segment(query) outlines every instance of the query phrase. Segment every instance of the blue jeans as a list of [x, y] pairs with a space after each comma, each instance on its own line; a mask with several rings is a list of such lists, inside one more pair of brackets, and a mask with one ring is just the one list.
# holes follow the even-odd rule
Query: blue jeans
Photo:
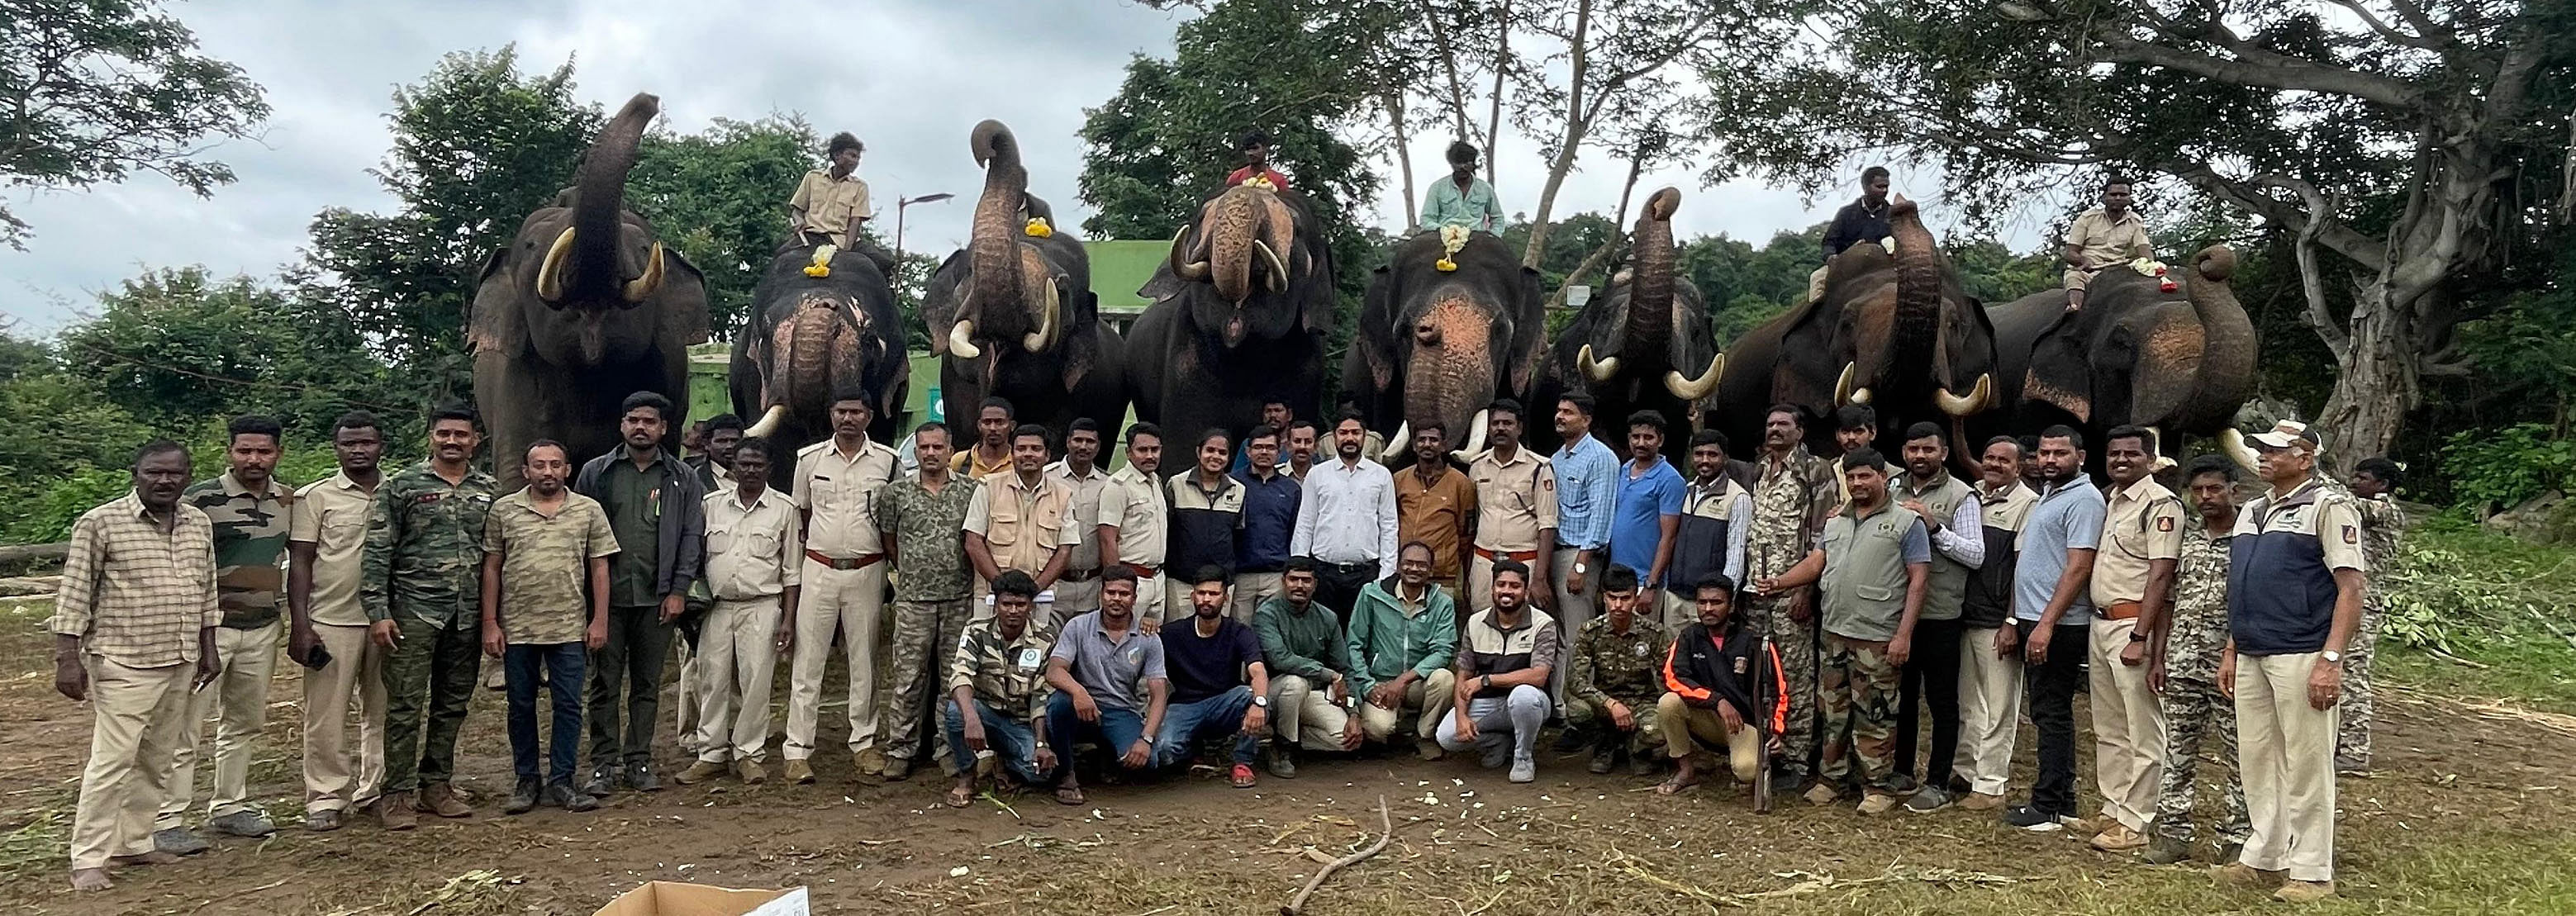
[[1071, 770], [1072, 747], [1087, 740], [1099, 745], [1114, 759], [1123, 756], [1143, 734], [1143, 721], [1139, 711], [1100, 704], [1098, 723], [1085, 723], [1077, 716], [1069, 694], [1058, 693], [1051, 699], [1047, 714], [1049, 739], [1058, 756], [1058, 771], [1048, 775], [1048, 780], [1059, 780]]
[[583, 642], [534, 645], [507, 645], [503, 658], [507, 691], [507, 727], [516, 778], [522, 781], [539, 780], [539, 739], [535, 705], [541, 675], [552, 696], [552, 743], [544, 783], [570, 783], [575, 770], [584, 713], [582, 692], [587, 656]]
[[1257, 759], [1260, 737], [1241, 733], [1247, 710], [1252, 706], [1251, 687], [1240, 685], [1224, 693], [1191, 703], [1175, 703], [1168, 705], [1157, 739], [1154, 760], [1155, 767], [1166, 767], [1189, 760], [1195, 744], [1204, 737], [1233, 736], [1233, 762], [1248, 765]]
[[[975, 705], [989, 750], [1003, 767], [1025, 783], [1036, 784], [1044, 781], [1036, 768], [1033, 730], [1029, 724], [1003, 713], [978, 699]], [[975, 754], [967, 746], [960, 709], [954, 699], [943, 700], [943, 720], [950, 750], [949, 757], [952, 775], [970, 770], [975, 766]]]

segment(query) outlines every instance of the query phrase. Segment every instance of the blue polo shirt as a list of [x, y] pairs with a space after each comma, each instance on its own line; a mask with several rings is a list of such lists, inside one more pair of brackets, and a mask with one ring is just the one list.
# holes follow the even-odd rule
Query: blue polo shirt
[[[1662, 535], [1660, 524], [1663, 518], [1680, 516], [1688, 486], [1675, 468], [1658, 454], [1645, 474], [1637, 474], [1632, 463], [1618, 466], [1618, 490], [1614, 506], [1609, 546], [1611, 563], [1630, 566], [1643, 579], [1651, 574]], [[1659, 587], [1661, 583], [1645, 581], [1647, 587]]]
[[1302, 484], [1286, 473], [1283, 467], [1277, 467], [1269, 481], [1263, 481], [1247, 469], [1234, 472], [1233, 478], [1243, 485], [1242, 528], [1238, 535], [1236, 574], [1281, 572], [1290, 554], [1289, 549], [1302, 496]]
[[[2107, 513], [2106, 499], [2090, 478], [2079, 473], [2075, 479], [2043, 493], [2030, 511], [2021, 534], [2021, 545], [2015, 570], [2013, 616], [2019, 620], [2038, 622], [2052, 597], [2066, 568], [2066, 551], [2073, 549], [2097, 549]], [[2058, 622], [2060, 626], [2090, 624], [2093, 614], [2089, 588], [2078, 588], [2073, 601]]]

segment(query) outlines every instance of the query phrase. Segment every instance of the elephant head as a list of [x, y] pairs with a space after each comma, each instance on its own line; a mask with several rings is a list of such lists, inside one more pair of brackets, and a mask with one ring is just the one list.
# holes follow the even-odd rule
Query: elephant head
[[2099, 271], [2088, 285], [2086, 307], [2072, 316], [2063, 315], [2064, 293], [2052, 290], [1998, 308], [1998, 321], [2050, 322], [2031, 344], [2028, 368], [2020, 387], [2024, 400], [2049, 404], [2098, 429], [2125, 424], [2159, 427], [2169, 432], [2212, 433], [2226, 427], [2251, 391], [2257, 347], [2252, 324], [2228, 283], [2238, 260], [2231, 249], [2216, 244], [2198, 251], [2174, 292], [2163, 292], [2160, 280], [2120, 266]]
[[1228, 188], [1203, 202], [1194, 221], [1175, 231], [1166, 262], [1139, 293], [1156, 301], [1185, 296], [1192, 325], [1215, 332], [1224, 348], [1236, 348], [1246, 340], [1275, 341], [1299, 332], [1321, 334], [1331, 320], [1334, 301], [1332, 259], [1328, 242], [1307, 200], [1294, 192], [1247, 184]]
[[[1714, 391], [1726, 361], [1708, 335], [1705, 305], [1696, 286], [1677, 274], [1671, 222], [1682, 197], [1677, 189], [1666, 187], [1649, 197], [1633, 234], [1633, 255], [1628, 269], [1613, 278], [1605, 295], [1595, 299], [1568, 329], [1558, 348], [1577, 346], [1567, 366], [1569, 387], [1586, 387], [1613, 410], [1652, 402], [1677, 403], [1686, 409]], [[1659, 387], [1668, 401], [1640, 389], [1649, 384]]]
[[1449, 260], [1456, 270], [1437, 269], [1444, 252], [1438, 234], [1424, 233], [1401, 244], [1389, 264], [1378, 269], [1369, 286], [1345, 369], [1344, 391], [1359, 394], [1373, 429], [1396, 428], [1387, 438], [1390, 461], [1408, 453], [1411, 427], [1437, 420], [1445, 430], [1444, 448], [1471, 453], [1481, 450], [1485, 424], [1475, 415], [1498, 396], [1527, 397], [1541, 362], [1546, 331], [1539, 277], [1495, 237], [1477, 232]]
[[[1994, 407], [1995, 334], [1980, 303], [1967, 296], [1912, 201], [1898, 198], [1890, 208], [1894, 253], [1864, 242], [1831, 260], [1825, 296], [1807, 308], [1816, 320], [1830, 317], [1832, 332], [1820, 336], [1821, 326], [1789, 331], [1783, 366], [1798, 364], [1797, 350], [1821, 336], [1827, 353], [1839, 358], [1826, 408], [1852, 403], [1872, 403], [1890, 428], [1943, 415], [1956, 421]], [[1813, 368], [1800, 370], [1805, 397], [1794, 402], [1814, 403]]]
[[970, 135], [970, 152], [986, 172], [985, 185], [975, 208], [968, 247], [941, 267], [924, 296], [923, 310], [932, 352], [975, 367], [972, 372], [989, 391], [1004, 373], [1004, 360], [1034, 357], [1046, 360], [1066, 388], [1075, 387], [1098, 359], [1090, 349], [1096, 314], [1092, 307], [1087, 255], [1078, 240], [1050, 223], [1042, 230], [1035, 220], [1048, 217], [1047, 205], [1026, 193], [1028, 177], [1015, 136], [999, 121], [985, 120]]
[[736, 339], [737, 412], [754, 423], [745, 435], [787, 439], [790, 446], [802, 446], [831, 430], [830, 406], [841, 392], [868, 391], [880, 431], [892, 431], [903, 406], [908, 374], [894, 302], [886, 280], [869, 258], [826, 245], [781, 252], [754, 292], [751, 325]]

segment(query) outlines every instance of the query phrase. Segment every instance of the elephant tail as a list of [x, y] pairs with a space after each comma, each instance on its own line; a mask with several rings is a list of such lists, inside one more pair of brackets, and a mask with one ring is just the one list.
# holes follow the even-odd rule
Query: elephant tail
[[1921, 220], [1918, 203], [1899, 197], [1891, 207], [1889, 219], [1896, 246], [1896, 299], [1889, 351], [1889, 373], [1880, 381], [1913, 383], [1930, 380], [1932, 356], [1937, 347], [1943, 294], [1940, 260], [1933, 237]]
[[623, 280], [619, 257], [623, 189], [636, 158], [641, 137], [658, 113], [658, 97], [641, 92], [628, 101], [602, 131], [584, 157], [577, 173], [570, 263], [561, 301], [582, 302], [618, 301]]
[[961, 319], [984, 319], [1008, 313], [1021, 301], [1019, 240], [1023, 231], [1020, 216], [1026, 204], [1027, 175], [1014, 134], [998, 120], [981, 121], [971, 133], [970, 146], [976, 161], [986, 169], [985, 185], [974, 212], [969, 247], [973, 280]]

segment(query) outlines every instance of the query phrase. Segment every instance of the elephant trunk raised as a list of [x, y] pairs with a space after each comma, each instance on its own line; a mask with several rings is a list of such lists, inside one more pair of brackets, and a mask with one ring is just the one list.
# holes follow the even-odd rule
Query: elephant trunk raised
[[1891, 205], [1889, 220], [1895, 243], [1896, 299], [1884, 363], [1876, 377], [1880, 382], [1913, 384], [1930, 380], [1938, 384], [1933, 371], [1934, 354], [1939, 345], [1943, 291], [1943, 282], [1933, 237], [1921, 221], [1918, 204], [1900, 197]]
[[2201, 250], [2194, 258], [2195, 276], [2186, 284], [2187, 295], [2202, 329], [2204, 342], [2192, 415], [2179, 418], [2187, 428], [2202, 428], [2228, 423], [2252, 387], [2257, 348], [2254, 326], [2229, 284], [2238, 259], [2228, 246], [2213, 245]]
[[934, 352], [951, 352], [970, 361], [983, 355], [976, 338], [1007, 340], [1016, 333], [1023, 348], [1037, 353], [1051, 348], [1063, 334], [1062, 293], [1040, 254], [1021, 242], [1025, 233], [1019, 219], [1026, 202], [1027, 175], [1013, 134], [997, 120], [979, 122], [970, 138], [971, 153], [986, 170], [985, 186], [974, 213], [968, 250], [974, 280], [946, 337], [934, 339]]
[[552, 240], [536, 281], [539, 298], [551, 307], [630, 308], [649, 297], [662, 280], [661, 250], [657, 241], [633, 281], [625, 277], [620, 253], [623, 190], [643, 133], [658, 113], [658, 97], [639, 93], [607, 124], [582, 161], [576, 177], [572, 225]]
[[1629, 306], [1624, 317], [1623, 341], [1627, 350], [1641, 354], [1664, 352], [1672, 342], [1675, 255], [1670, 220], [1680, 201], [1679, 191], [1666, 187], [1649, 197], [1633, 235]]

